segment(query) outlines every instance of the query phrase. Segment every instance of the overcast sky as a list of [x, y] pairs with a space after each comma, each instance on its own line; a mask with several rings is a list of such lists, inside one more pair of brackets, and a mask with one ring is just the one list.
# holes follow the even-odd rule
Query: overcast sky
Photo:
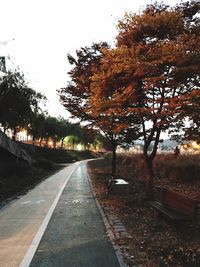
[[[45, 94], [48, 99], [47, 109], [52, 116], [68, 116], [64, 109], [60, 104], [55, 90], [67, 85], [67, 72], [70, 67], [65, 56], [69, 53], [74, 54], [76, 50], [83, 46], [90, 46], [93, 42], [106, 41], [110, 44], [113, 44], [117, 33], [116, 28], [117, 21], [122, 18], [125, 12], [137, 12], [148, 3], [152, 1], [126, 0], [103, 0], [99, 1], [91, 0], [0, 0], [1, 13], [0, 18], [0, 55], [9, 55], [14, 65], [20, 67], [32, 88]], [[165, 3], [173, 5], [180, 1], [174, 0], [166, 0]], [[3, 44], [7, 41], [6, 45]]]

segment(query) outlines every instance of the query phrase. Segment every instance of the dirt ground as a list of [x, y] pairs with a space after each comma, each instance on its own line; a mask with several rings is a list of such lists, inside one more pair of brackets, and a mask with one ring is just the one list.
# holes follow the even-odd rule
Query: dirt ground
[[[145, 198], [144, 189], [144, 182], [134, 174], [134, 170], [127, 165], [123, 166], [118, 163], [118, 167], [120, 167], [120, 176], [124, 175], [124, 179], [129, 181], [131, 188], [130, 193], [118, 195], [107, 194], [107, 181], [110, 171], [110, 162], [106, 159], [103, 159], [89, 162], [89, 172], [96, 191], [97, 197], [107, 216], [109, 217], [110, 212], [118, 216], [128, 231], [128, 237], [123, 240], [118, 240], [124, 255], [126, 263], [131, 267], [133, 266], [148, 267], [194, 267], [200, 266], [200, 226], [197, 224], [192, 222], [175, 225], [171, 222], [166, 220], [166, 218], [159, 218], [153, 209], [149, 205]], [[187, 185], [176, 183], [173, 188], [178, 188], [182, 191], [188, 192]], [[161, 185], [162, 183], [158, 178], [157, 185]], [[191, 186], [191, 192], [193, 188], [197, 188]], [[164, 185], [167, 185], [166, 180]], [[199, 190], [199, 185], [197, 187]]]

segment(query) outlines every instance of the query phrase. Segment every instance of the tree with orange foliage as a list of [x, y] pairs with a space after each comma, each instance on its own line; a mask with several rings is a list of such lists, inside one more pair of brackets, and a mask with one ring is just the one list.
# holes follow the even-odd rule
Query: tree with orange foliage
[[109, 118], [110, 114], [114, 114], [121, 118], [124, 125], [131, 123], [131, 115], [134, 120], [137, 117], [142, 127], [142, 134], [144, 142], [143, 154], [147, 170], [146, 191], [148, 199], [152, 197], [153, 182], [154, 178], [153, 165], [153, 161], [157, 153], [161, 132], [176, 126], [180, 121], [180, 117], [182, 102], [185, 98], [189, 96], [193, 90], [199, 90], [200, 43], [199, 2], [193, 1], [192, 2], [182, 3], [173, 8], [171, 8], [163, 4], [158, 4], [148, 5], [141, 14], [135, 14], [125, 15], [124, 19], [119, 22], [118, 26], [119, 32], [117, 38], [117, 45], [115, 49], [104, 48], [100, 67], [93, 76], [92, 91], [92, 105], [96, 105], [96, 113], [100, 115], [103, 111]]
[[[120, 117], [118, 112], [110, 112], [106, 111], [106, 112], [98, 110], [94, 101], [93, 95], [95, 95], [98, 93], [93, 90], [91, 85], [93, 82], [92, 78], [99, 69], [101, 64], [102, 50], [108, 48], [108, 44], [104, 43], [99, 44], [94, 44], [90, 47], [81, 48], [80, 50], [76, 51], [76, 58], [68, 54], [68, 61], [73, 67], [69, 73], [71, 80], [68, 84], [67, 87], [63, 88], [58, 91], [62, 105], [70, 112], [73, 118], [78, 118], [82, 121], [86, 121], [90, 128], [94, 127], [100, 130], [109, 141], [111, 146], [112, 152], [112, 168], [111, 173], [114, 177], [116, 170], [116, 151], [118, 144], [131, 143], [136, 139], [135, 125], [132, 123], [127, 124], [124, 119]], [[96, 101], [101, 103], [102, 99], [97, 97]], [[130, 139], [130, 132], [132, 137]]]

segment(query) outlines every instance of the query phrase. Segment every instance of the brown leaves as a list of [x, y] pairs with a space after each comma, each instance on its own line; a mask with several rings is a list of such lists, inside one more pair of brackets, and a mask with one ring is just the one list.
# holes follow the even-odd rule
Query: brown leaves
[[[110, 216], [110, 211], [121, 219], [129, 234], [128, 238], [121, 245], [125, 258], [130, 266], [140, 265], [144, 267], [149, 266], [153, 267], [156, 266], [164, 267], [169, 266], [183, 266], [190, 263], [193, 266], [200, 266], [200, 245], [199, 230], [197, 225], [191, 224], [180, 225], [177, 229], [163, 219], [159, 219], [148, 206], [143, 194], [144, 190], [144, 183], [139, 181], [139, 177], [144, 175], [144, 167], [142, 163], [142, 155], [128, 153], [119, 155], [118, 162], [118, 170], [120, 176], [127, 178], [132, 187], [132, 194], [124, 196], [110, 196], [105, 194], [102, 190], [102, 185], [107, 177], [108, 169], [107, 170], [108, 160], [95, 161], [91, 161], [89, 165], [93, 180], [95, 183], [101, 205], [103, 205], [105, 211], [108, 217]], [[164, 178], [155, 180], [156, 185], [165, 186], [183, 193], [184, 192], [191, 196], [195, 194], [199, 189], [199, 185], [190, 183], [184, 184], [180, 183], [171, 183], [166, 175], [171, 164], [174, 160], [173, 155], [160, 155], [157, 159], [157, 177], [161, 172], [165, 173]], [[184, 161], [188, 161], [187, 157]]]

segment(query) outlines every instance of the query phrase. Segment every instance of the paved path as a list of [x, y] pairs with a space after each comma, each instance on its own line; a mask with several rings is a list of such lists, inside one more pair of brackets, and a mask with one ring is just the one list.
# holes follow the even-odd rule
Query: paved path
[[[51, 196], [46, 192], [44, 184], [39, 185], [44, 187], [42, 192], [35, 192], [36, 196], [35, 200], [39, 206], [33, 205], [33, 211], [24, 210], [22, 218], [19, 212], [14, 221], [9, 217], [5, 209], [0, 216], [0, 266], [5, 267], [17, 267], [21, 261], [20, 267], [36, 267], [119, 267], [118, 261], [111, 243], [107, 236], [103, 221], [95, 202], [87, 177], [86, 163], [82, 162], [72, 166], [60, 172], [60, 177], [65, 175], [65, 179], [60, 179], [62, 182], [55, 176], [50, 178], [57, 193]], [[20, 203], [20, 207], [28, 205], [30, 200], [24, 199], [20, 199], [17, 205], [18, 209], [14, 211], [17, 212], [20, 210], [18, 206]], [[47, 193], [49, 200], [51, 203], [49, 210], [46, 212], [46, 204], [48, 201], [44, 198]], [[26, 227], [22, 222], [27, 212], [33, 215], [28, 217]], [[49, 215], [50, 221], [46, 220], [50, 209], [54, 209], [55, 205], [54, 213]], [[48, 225], [43, 235], [42, 229], [45, 228], [45, 224]], [[20, 226], [14, 226], [15, 222], [20, 223]], [[10, 224], [15, 228], [9, 231]], [[43, 227], [38, 230], [42, 220]], [[56, 183], [61, 183], [58, 190]], [[41, 219], [41, 214], [48, 214]], [[39, 247], [37, 243], [41, 236]], [[3, 229], [8, 228], [4, 234]], [[28, 248], [28, 253], [23, 257]], [[55, 202], [55, 195], [58, 202]], [[6, 224], [8, 219], [9, 225]], [[37, 250], [34, 256], [32, 255]], [[66, 171], [68, 175], [64, 174]]]
[[44, 226], [43, 222], [47, 222], [56, 201], [55, 201], [60, 192], [61, 193], [64, 186], [72, 172], [77, 168], [77, 164], [71, 165], [58, 172], [54, 175], [44, 181], [32, 190], [25, 195], [19, 199], [14, 201], [9, 205], [0, 211], [0, 267], [18, 267], [24, 256], [27, 250], [31, 244], [33, 239], [37, 233], [42, 224]]

